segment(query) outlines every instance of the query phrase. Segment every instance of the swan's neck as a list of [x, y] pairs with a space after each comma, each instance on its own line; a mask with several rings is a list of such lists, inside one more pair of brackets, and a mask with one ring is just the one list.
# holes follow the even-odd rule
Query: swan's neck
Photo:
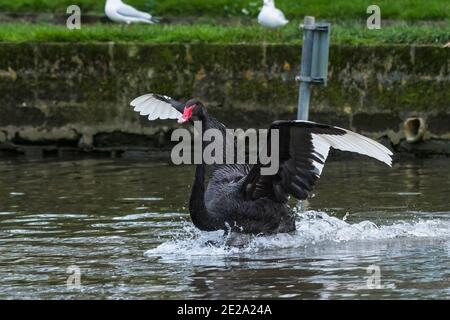
[[211, 230], [211, 218], [206, 208], [205, 203], [205, 178], [206, 164], [199, 164], [196, 168], [194, 184], [192, 190], [189, 207], [191, 218], [195, 226], [201, 230], [207, 231]]
[[[189, 209], [192, 220], [195, 226], [201, 230], [210, 231], [217, 229], [217, 222], [215, 218], [208, 212], [205, 203], [205, 192], [206, 164], [202, 163], [197, 165], [196, 168], [195, 177], [190, 200]], [[215, 123], [211, 123], [211, 118], [209, 118], [205, 111], [204, 113], [200, 118], [202, 125], [202, 131], [215, 127]], [[204, 142], [202, 150], [205, 146]]]

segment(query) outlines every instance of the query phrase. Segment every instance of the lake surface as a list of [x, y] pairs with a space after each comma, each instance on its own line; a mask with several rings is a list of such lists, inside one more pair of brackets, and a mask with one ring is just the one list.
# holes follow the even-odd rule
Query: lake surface
[[48, 161], [0, 160], [0, 299], [20, 298], [57, 299], [256, 298], [329, 299], [385, 299], [450, 298], [450, 159], [401, 162], [390, 168], [372, 161], [337, 161], [328, 163], [315, 190], [315, 196], [298, 209], [296, 234], [252, 238], [242, 247], [228, 247], [224, 245], [208, 245], [208, 240], [223, 242], [223, 232], [199, 232], [192, 225], [186, 208], [194, 170], [192, 166], [171, 166], [166, 162], [103, 160]]

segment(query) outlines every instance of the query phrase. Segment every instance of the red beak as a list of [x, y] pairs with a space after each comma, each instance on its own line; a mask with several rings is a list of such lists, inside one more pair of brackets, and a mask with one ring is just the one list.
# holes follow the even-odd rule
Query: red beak
[[182, 116], [178, 119], [178, 123], [181, 124], [182, 124], [188, 121], [192, 117], [193, 109], [196, 105], [190, 105], [192, 106], [185, 107]]

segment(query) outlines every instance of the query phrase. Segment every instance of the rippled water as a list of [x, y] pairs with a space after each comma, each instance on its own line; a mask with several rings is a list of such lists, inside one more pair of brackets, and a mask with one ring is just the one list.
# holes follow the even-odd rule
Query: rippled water
[[[240, 247], [226, 247], [222, 232], [205, 233], [197, 231], [191, 224], [186, 207], [194, 167], [176, 167], [163, 163], [117, 160], [95, 160], [35, 162], [0, 161], [0, 298], [111, 298], [115, 299], [148, 298], [309, 298], [313, 299], [360, 298], [450, 298], [450, 161], [446, 159], [398, 163], [391, 169], [373, 162], [348, 161], [328, 163], [316, 190], [316, 196], [298, 209], [296, 234], [247, 238]], [[81, 287], [67, 287], [67, 279], [77, 267], [81, 272]], [[213, 247], [208, 240], [219, 243]]]

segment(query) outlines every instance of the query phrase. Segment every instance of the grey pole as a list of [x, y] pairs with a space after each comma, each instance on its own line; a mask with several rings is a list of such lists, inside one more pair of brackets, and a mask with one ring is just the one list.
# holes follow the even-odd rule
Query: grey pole
[[302, 55], [301, 62], [299, 94], [298, 107], [297, 120], [308, 120], [309, 114], [310, 90], [310, 82], [311, 68], [312, 53], [313, 41], [313, 30], [315, 23], [315, 18], [311, 16], [305, 16], [304, 21], [304, 25], [300, 27], [304, 29], [303, 36]]

